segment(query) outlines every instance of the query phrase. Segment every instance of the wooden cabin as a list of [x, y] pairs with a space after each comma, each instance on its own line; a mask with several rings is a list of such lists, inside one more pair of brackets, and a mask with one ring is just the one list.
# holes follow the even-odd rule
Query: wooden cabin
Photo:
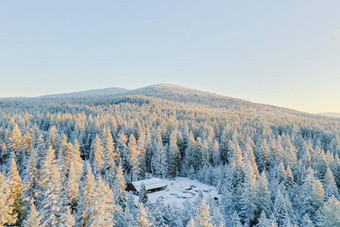
[[131, 191], [135, 194], [139, 194], [142, 184], [144, 183], [147, 193], [151, 193], [164, 190], [166, 188], [167, 184], [165, 181], [159, 178], [152, 178], [150, 179], [149, 179], [137, 181], [132, 182], [128, 184], [126, 189], [127, 191]]

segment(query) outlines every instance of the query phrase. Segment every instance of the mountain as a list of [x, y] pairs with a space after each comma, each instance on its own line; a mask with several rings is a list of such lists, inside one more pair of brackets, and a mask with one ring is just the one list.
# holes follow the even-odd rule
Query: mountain
[[135, 103], [154, 102], [163, 102], [165, 101], [209, 107], [250, 112], [254, 111], [263, 113], [264, 114], [283, 114], [306, 116], [317, 118], [322, 117], [318, 115], [313, 115], [281, 107], [274, 106], [256, 103], [236, 98], [216, 94], [195, 89], [188, 88], [183, 86], [171, 84], [157, 84], [136, 89], [117, 88], [115, 87], [111, 88], [99, 89], [51, 95], [36, 97], [36, 99], [41, 99], [43, 101], [63, 102], [82, 103], [118, 103], [131, 102]]
[[325, 116], [329, 117], [340, 118], [340, 113], [328, 112], [324, 113], [320, 113], [319, 115]]
[[[231, 97], [216, 94], [195, 89], [188, 88], [183, 86], [171, 84], [157, 84], [136, 89], [131, 89], [114, 87], [101, 89], [97, 89], [75, 92], [50, 95], [41, 96], [33, 98], [12, 98], [9, 100], [15, 100], [22, 103], [27, 104], [29, 101], [41, 103], [52, 103], [56, 104], [61, 103], [81, 103], [86, 104], [117, 103], [138, 103], [163, 102], [172, 102], [188, 105], [192, 105], [213, 108], [218, 108], [240, 111], [244, 113], [249, 113], [256, 112], [267, 115], [283, 115], [301, 116], [315, 118], [326, 118], [331, 115], [313, 115], [286, 108], [263, 104], [255, 103], [248, 101]], [[7, 99], [0, 99], [1, 102]]]
[[46, 95], [38, 97], [39, 98], [77, 98], [92, 97], [101, 96], [99, 97], [108, 96], [112, 96], [123, 93], [127, 91], [129, 91], [129, 89], [123, 88], [111, 87], [113, 88], [96, 89], [81, 91], [77, 92], [65, 93], [49, 95]]

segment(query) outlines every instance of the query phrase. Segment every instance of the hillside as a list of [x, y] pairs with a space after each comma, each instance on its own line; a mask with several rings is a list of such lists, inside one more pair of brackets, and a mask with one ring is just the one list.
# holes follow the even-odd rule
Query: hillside
[[328, 112], [326, 113], [320, 113], [320, 115], [325, 116], [337, 118], [340, 118], [340, 113]]
[[0, 99], [2, 102], [6, 103], [10, 101], [24, 104], [38, 102], [39, 104], [46, 103], [85, 103], [89, 104], [133, 102], [148, 102], [146, 103], [167, 101], [208, 107], [228, 109], [238, 111], [255, 112], [272, 115], [290, 115], [315, 118], [326, 118], [330, 115], [315, 115], [301, 112], [286, 108], [269, 105], [255, 103], [236, 98], [229, 97], [207, 92], [171, 84], [158, 84], [136, 89], [119, 88], [115, 87], [109, 88], [88, 90], [76, 92], [41, 96], [33, 98], [14, 98]]

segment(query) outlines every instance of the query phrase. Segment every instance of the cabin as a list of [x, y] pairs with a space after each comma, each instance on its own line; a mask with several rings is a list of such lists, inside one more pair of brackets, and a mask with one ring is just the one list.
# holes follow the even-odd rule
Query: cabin
[[142, 184], [144, 183], [147, 193], [151, 193], [164, 190], [167, 186], [167, 183], [163, 180], [159, 178], [153, 178], [149, 179], [137, 181], [132, 182], [128, 184], [126, 190], [129, 191], [133, 192], [134, 194], [138, 194], [140, 191]]

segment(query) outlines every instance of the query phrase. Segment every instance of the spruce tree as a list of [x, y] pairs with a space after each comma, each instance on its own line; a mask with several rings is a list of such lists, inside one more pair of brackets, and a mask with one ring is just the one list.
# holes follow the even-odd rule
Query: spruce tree
[[148, 199], [147, 191], [145, 186], [143, 182], [142, 184], [139, 192], [139, 202], [142, 203], [146, 203]]
[[84, 165], [84, 175], [85, 175], [82, 183], [81, 184], [79, 192], [79, 200], [77, 210], [77, 224], [81, 226], [84, 226], [89, 225], [88, 224], [92, 211], [91, 209], [93, 205], [92, 197], [93, 199], [95, 196], [95, 179], [90, 165], [86, 162]]
[[128, 157], [130, 168], [130, 180], [133, 181], [136, 179], [133, 177], [136, 177], [138, 172], [138, 153], [136, 141], [136, 140], [132, 133], [129, 138], [128, 149]]
[[85, 225], [88, 226], [103, 226], [101, 227], [110, 226], [114, 226], [115, 222], [114, 221], [114, 216], [117, 210], [117, 208], [115, 204], [112, 192], [109, 186], [110, 185], [105, 184], [101, 177], [99, 177], [96, 183], [94, 196], [90, 198], [91, 202], [89, 222]]
[[115, 203], [120, 206], [124, 211], [126, 207], [127, 198], [127, 194], [125, 190], [126, 186], [126, 183], [124, 179], [122, 167], [119, 165], [116, 171], [115, 180], [112, 190], [113, 192]]
[[17, 219], [16, 215], [13, 216], [12, 213], [13, 208], [12, 208], [11, 204], [13, 204], [13, 198], [9, 195], [11, 194], [11, 190], [8, 183], [6, 178], [5, 175], [0, 172], [0, 226], [5, 226], [5, 224], [10, 225], [15, 223]]
[[338, 194], [338, 190], [336, 185], [335, 180], [332, 173], [330, 169], [328, 168], [324, 179], [324, 183], [325, 195], [325, 199], [328, 200], [332, 195], [337, 196]]
[[40, 217], [38, 212], [37, 211], [33, 201], [32, 199], [30, 209], [28, 215], [25, 220], [24, 222], [24, 226], [29, 227], [37, 227], [41, 226], [41, 221], [42, 217]]
[[17, 167], [14, 157], [12, 157], [11, 163], [8, 174], [8, 182], [10, 190], [10, 198], [13, 202], [11, 205], [12, 208], [11, 215], [16, 218], [16, 225], [21, 226], [23, 221], [24, 216], [23, 205], [23, 200], [22, 196], [23, 192], [23, 188]]
[[197, 227], [212, 227], [211, 220], [211, 218], [209, 208], [210, 210], [209, 205], [207, 205], [204, 199], [201, 202], [201, 203], [197, 210], [195, 221]]
[[330, 197], [328, 200], [320, 210], [317, 220], [318, 220], [318, 226], [323, 227], [327, 227], [340, 226], [340, 203], [335, 197], [335, 196]]
[[150, 227], [151, 225], [151, 224], [148, 219], [147, 216], [148, 216], [147, 212], [147, 208], [145, 207], [144, 207], [143, 203], [140, 203], [139, 206], [139, 213], [137, 217], [137, 226], [140, 227]]

